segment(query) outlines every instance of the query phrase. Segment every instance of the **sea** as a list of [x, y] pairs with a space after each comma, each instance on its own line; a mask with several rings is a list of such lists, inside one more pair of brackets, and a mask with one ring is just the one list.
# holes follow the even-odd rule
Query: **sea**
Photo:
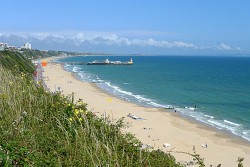
[[[244, 139], [250, 142], [250, 57], [246, 56], [232, 56], [228, 55], [220, 56], [142, 56], [134, 55], [130, 56], [98, 55], [93, 56], [74, 56], [62, 58], [55, 61], [63, 63], [65, 70], [72, 72], [80, 80], [86, 82], [94, 82], [101, 89], [109, 93], [129, 102], [138, 104], [142, 106], [162, 108], [169, 112], [168, 108], [174, 107], [177, 112], [182, 116], [195, 120], [199, 123], [208, 125], [220, 130]], [[96, 60], [103, 61], [108, 58], [111, 61], [120, 61], [124, 62], [130, 60], [131, 57], [133, 60], [133, 65], [86, 65], [86, 63]]]

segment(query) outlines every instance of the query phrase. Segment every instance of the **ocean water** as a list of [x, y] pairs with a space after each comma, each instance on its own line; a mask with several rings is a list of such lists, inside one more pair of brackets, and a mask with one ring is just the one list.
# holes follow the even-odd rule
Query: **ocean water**
[[[78, 56], [60, 59], [59, 62], [65, 62], [64, 68], [69, 71], [74, 72], [77, 78], [83, 81], [94, 82], [102, 89], [122, 99], [148, 107], [158, 107], [163, 108], [170, 107], [176, 107], [177, 112], [186, 117], [197, 120], [198, 122], [206, 124], [240, 137], [250, 141], [250, 57], [210, 56], [86, 56]], [[104, 60], [107, 58], [110, 60], [128, 61], [132, 57], [135, 64], [128, 66], [105, 66], [73, 65], [69, 62], [87, 62], [95, 60]]]

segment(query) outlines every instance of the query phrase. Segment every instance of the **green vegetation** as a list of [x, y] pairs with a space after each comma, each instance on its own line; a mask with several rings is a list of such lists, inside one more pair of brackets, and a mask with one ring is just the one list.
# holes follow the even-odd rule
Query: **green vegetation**
[[31, 63], [31, 61], [26, 58], [26, 57], [21, 54], [17, 52], [5, 51], [0, 51], [0, 66], [5, 67], [3, 68], [18, 72], [33, 73], [34, 69], [34, 67]]
[[168, 166], [173, 167], [181, 165], [176, 163], [174, 157], [159, 150], [153, 150], [141, 149], [141, 143], [133, 135], [120, 133], [124, 125], [122, 119], [118, 120], [116, 123], [112, 123], [108, 118], [99, 118], [92, 113], [87, 111], [86, 104], [80, 101], [74, 103], [73, 96], [64, 97], [62, 94], [58, 93], [53, 94], [45, 90], [41, 85], [34, 83], [32, 77], [33, 67], [30, 62], [18, 53], [6, 52], [0, 52], [0, 134], [0, 166]]
[[22, 53], [25, 57], [30, 58], [35, 58], [33, 59], [42, 58], [53, 56], [67, 55], [90, 55], [91, 53], [74, 52], [64, 51], [56, 51], [52, 50], [46, 51], [42, 51], [35, 49], [30, 50], [28, 49], [22, 49]]
[[40, 57], [41, 58], [43, 58], [53, 56], [59, 56], [64, 52], [52, 51], [42, 51], [35, 49], [30, 50], [28, 49], [22, 49], [22, 53], [25, 57], [30, 58], [36, 59]]

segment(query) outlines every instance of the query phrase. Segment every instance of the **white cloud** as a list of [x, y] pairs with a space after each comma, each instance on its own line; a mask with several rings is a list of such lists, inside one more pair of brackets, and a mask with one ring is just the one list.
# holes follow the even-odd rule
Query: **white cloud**
[[[185, 49], [194, 50], [223, 50], [230, 51], [235, 50], [239, 51], [242, 49], [238, 47], [233, 47], [223, 43], [217, 46], [212, 47], [199, 45], [183, 41], [175, 41], [159, 40], [151, 38], [146, 39], [134, 38], [129, 38], [126, 36], [117, 33], [109, 32], [93, 32], [95, 31], [72, 32], [68, 31], [69, 32], [43, 32], [35, 33], [37, 32], [27, 33], [10, 33], [0, 34], [0, 37], [4, 37], [8, 38], [12, 35], [15, 35], [27, 41], [30, 39], [34, 39], [43, 42], [57, 42], [63, 45], [65, 42], [65, 47], [69, 43], [74, 45], [78, 47], [86, 42], [92, 45], [97, 45], [120, 46], [132, 46], [144, 47], [167, 48]], [[155, 32], [149, 32], [144, 31], [140, 34], [152, 34]], [[135, 31], [131, 32], [126, 32], [133, 34], [140, 33]], [[156, 32], [156, 34], [160, 34], [163, 32]]]
[[229, 51], [236, 50], [240, 51], [242, 49], [239, 47], [233, 47], [228, 45], [224, 43], [222, 43], [218, 46], [217, 47], [218, 49], [223, 50], [228, 50]]
[[180, 41], [171, 42], [165, 41], [164, 40], [160, 41], [150, 38], [145, 40], [139, 39], [130, 39], [122, 37], [119, 37], [118, 35], [112, 34], [114, 35], [106, 36], [97, 36], [90, 38], [81, 38], [81, 40], [82, 42], [87, 41], [94, 44], [98, 44], [115, 45], [138, 46], [147, 47], [151, 47], [170, 48], [184, 48], [197, 49], [200, 47], [191, 43], [187, 43]]
[[181, 47], [189, 48], [198, 49], [199, 47], [191, 43], [187, 43], [179, 41], [178, 42], [174, 42], [174, 44], [178, 47], [183, 48]]
[[84, 32], [82, 33], [78, 33], [70, 35], [64, 35], [63, 37], [59, 35], [43, 33], [37, 34], [33, 34], [32, 36], [41, 40], [45, 39], [49, 37], [52, 37], [59, 40], [60, 38], [66, 40], [64, 39], [69, 39], [73, 40], [79, 45], [80, 43], [87, 42], [88, 42], [95, 45], [105, 44], [103, 45], [114, 45], [139, 46], [146, 47], [144, 46], [151, 47], [172, 48], [176, 47], [177, 48], [183, 48], [198, 49], [199, 47], [194, 44], [190, 43], [186, 43], [181, 41], [167, 42], [169, 41], [160, 40], [162, 41], [156, 40], [151, 38], [142, 40], [143, 39], [131, 39], [123, 37], [120, 37], [116, 34], [112, 33], [108, 33], [88, 32]]
[[219, 49], [226, 50], [232, 50], [234, 49], [230, 46], [223, 43], [221, 43], [218, 47]]

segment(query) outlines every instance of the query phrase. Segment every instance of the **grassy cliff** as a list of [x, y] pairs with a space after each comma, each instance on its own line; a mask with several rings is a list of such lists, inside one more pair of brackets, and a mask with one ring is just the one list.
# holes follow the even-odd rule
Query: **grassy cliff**
[[65, 52], [59, 51], [51, 51], [53, 50], [46, 51], [42, 51], [35, 49], [30, 50], [28, 49], [22, 49], [22, 55], [23, 55], [28, 58], [32, 58], [36, 59], [39, 58], [43, 58], [53, 56], [59, 56]]
[[34, 83], [32, 78], [33, 66], [30, 61], [24, 58], [20, 53], [6, 52], [0, 52], [0, 149], [0, 166], [172, 166], [181, 166], [176, 163], [174, 157], [159, 150], [150, 150], [141, 149], [141, 143], [133, 135], [120, 133], [123, 126], [122, 118], [114, 124], [110, 122], [108, 118], [101, 118], [97, 117], [92, 113], [87, 111], [86, 104], [80, 101], [74, 104], [73, 96], [65, 97], [59, 93], [53, 94], [44, 90], [41, 85]]
[[29, 60], [23, 55], [17, 52], [5, 51], [0, 51], [0, 64], [3, 68], [8, 69], [12, 71], [30, 73], [30, 74], [33, 73], [34, 70], [34, 66], [32, 65], [30, 60]]

